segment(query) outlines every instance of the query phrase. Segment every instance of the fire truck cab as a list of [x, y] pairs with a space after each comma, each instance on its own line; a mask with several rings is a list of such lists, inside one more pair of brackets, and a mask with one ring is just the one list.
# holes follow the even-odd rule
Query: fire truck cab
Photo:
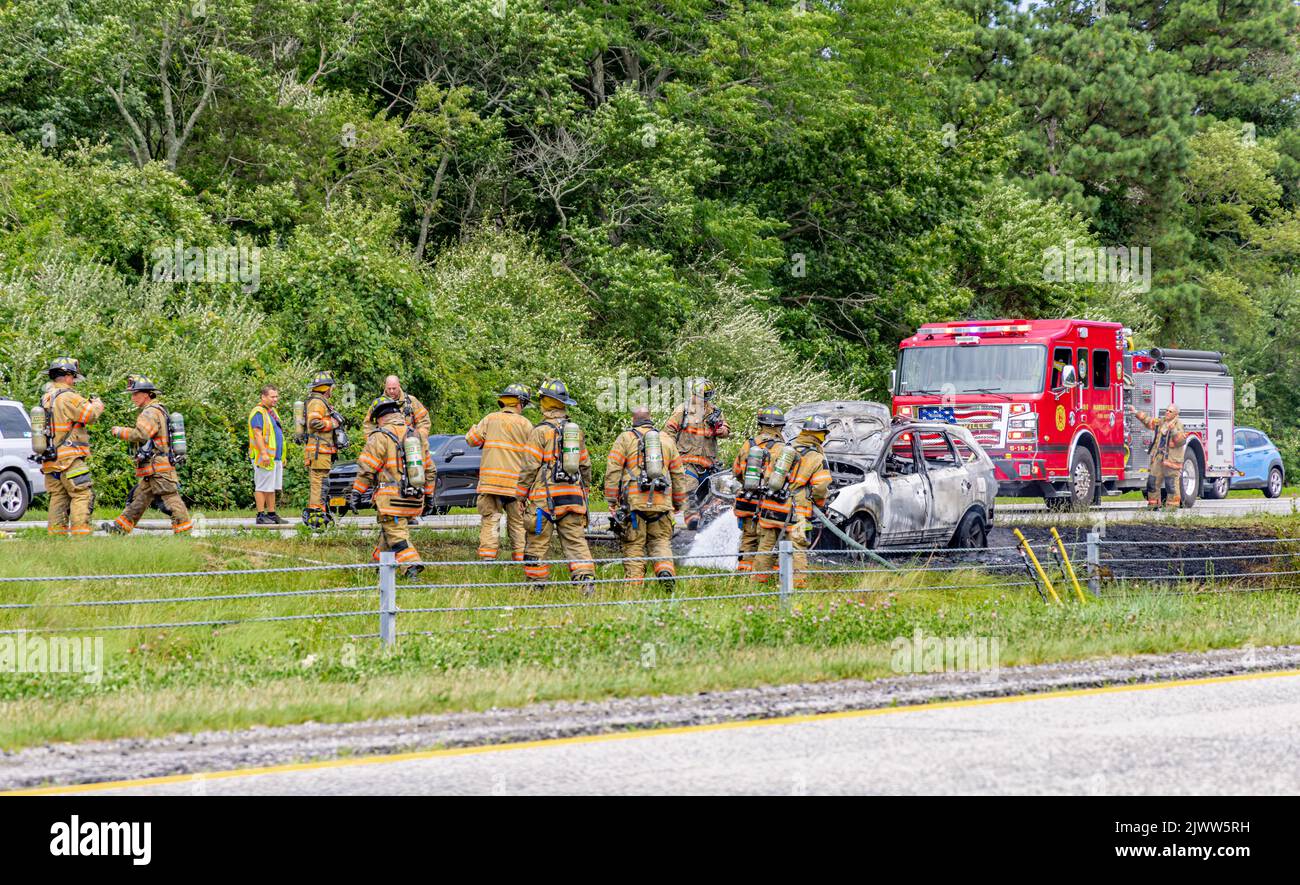
[[1169, 350], [1131, 351], [1129, 332], [1118, 323], [1070, 319], [1038, 320], [1014, 319], [926, 324], [900, 344], [898, 367], [891, 376], [894, 414], [921, 420], [940, 420], [965, 426], [993, 459], [1001, 496], [1042, 496], [1050, 507], [1088, 507], [1103, 495], [1145, 488], [1149, 472], [1148, 448], [1154, 435], [1131, 412], [1159, 415], [1170, 402], [1176, 403], [1189, 437], [1181, 482], [1181, 505], [1192, 506], [1207, 479], [1230, 475], [1233, 468], [1234, 389], [1220, 353], [1201, 351]]

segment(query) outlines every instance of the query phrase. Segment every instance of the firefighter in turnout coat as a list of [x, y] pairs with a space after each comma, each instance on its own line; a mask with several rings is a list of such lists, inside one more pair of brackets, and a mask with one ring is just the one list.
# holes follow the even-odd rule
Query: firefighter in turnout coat
[[532, 582], [546, 581], [550, 568], [540, 562], [546, 558], [552, 534], [558, 534], [563, 555], [567, 559], [571, 580], [581, 585], [584, 594], [593, 592], [594, 566], [585, 535], [588, 520], [587, 493], [592, 477], [591, 463], [585, 444], [585, 436], [575, 423], [577, 445], [568, 472], [564, 465], [563, 436], [568, 419], [566, 406], [575, 405], [563, 381], [553, 380], [545, 383], [539, 390], [543, 421], [534, 428], [525, 449], [516, 490], [517, 497], [527, 502], [524, 517], [527, 534], [524, 559], [525, 577]]
[[52, 535], [90, 536], [92, 530], [90, 523], [94, 497], [91, 472], [87, 463], [90, 453], [88, 426], [96, 422], [106, 406], [97, 396], [88, 400], [73, 389], [74, 385], [84, 379], [79, 370], [79, 361], [61, 356], [51, 362], [48, 372], [51, 381], [48, 391], [42, 396], [41, 403], [47, 417], [48, 441], [46, 456], [40, 462], [49, 498], [47, 532]]
[[532, 397], [522, 384], [509, 384], [498, 396], [499, 410], [488, 414], [465, 435], [468, 445], [483, 449], [477, 487], [477, 508], [481, 521], [478, 556], [486, 561], [496, 559], [499, 546], [499, 524], [504, 515], [514, 561], [523, 561], [526, 538], [522, 504], [517, 497], [520, 469], [533, 429], [532, 422], [520, 413]]
[[1149, 509], [1160, 509], [1161, 498], [1165, 497], [1169, 506], [1174, 508], [1181, 506], [1181, 476], [1185, 452], [1185, 444], [1189, 436], [1179, 419], [1179, 411], [1177, 405], [1171, 404], [1165, 410], [1163, 418], [1158, 420], [1142, 411], [1135, 411], [1135, 416], [1144, 426], [1154, 431], [1154, 437], [1148, 450], [1150, 454], [1150, 470], [1145, 490]]
[[[741, 532], [737, 569], [740, 573], [752, 571], [759, 538], [758, 507], [762, 495], [763, 481], [769, 466], [781, 453], [784, 446], [781, 429], [786, 423], [783, 411], [775, 406], [768, 406], [759, 410], [757, 417], [758, 434], [748, 440], [733, 463], [733, 474], [741, 485], [741, 491], [737, 493], [734, 510]], [[751, 453], [754, 453], [753, 477], [758, 487], [752, 491], [745, 491], [744, 484]]]
[[[410, 578], [417, 576], [424, 568], [417, 563], [420, 555], [410, 541], [409, 528], [411, 520], [423, 512], [426, 497], [434, 493], [436, 474], [426, 438], [407, 422], [400, 401], [385, 398], [370, 410], [377, 426], [368, 436], [364, 447], [357, 459], [357, 474], [348, 496], [349, 509], [356, 510], [361, 495], [372, 487], [380, 534], [379, 543], [372, 554], [377, 562], [382, 551], [394, 551], [401, 575]], [[412, 464], [407, 454], [408, 439], [414, 444], [417, 457]]]
[[156, 499], [161, 499], [170, 511], [174, 535], [187, 533], [193, 528], [189, 513], [180, 495], [176, 469], [172, 456], [168, 410], [157, 400], [158, 388], [148, 378], [133, 374], [128, 380], [127, 391], [139, 414], [134, 427], [112, 427], [113, 435], [131, 444], [136, 467], [137, 487], [126, 507], [114, 522], [104, 522], [101, 528], [112, 534], [130, 534], [141, 517]]
[[700, 520], [696, 492], [700, 484], [717, 466], [718, 440], [730, 436], [730, 429], [720, 409], [713, 404], [714, 386], [709, 380], [700, 378], [691, 381], [691, 395], [688, 401], [675, 409], [665, 426], [666, 434], [674, 440], [685, 464], [687, 500], [685, 522], [687, 530], [697, 530]]
[[641, 407], [632, 411], [633, 425], [617, 437], [607, 457], [604, 494], [608, 502], [612, 526], [615, 514], [623, 514], [616, 532], [621, 539], [625, 575], [634, 585], [643, 583], [647, 561], [638, 557], [652, 556], [655, 576], [671, 591], [675, 570], [671, 542], [674, 526], [674, 513], [684, 508], [686, 499], [684, 466], [673, 440], [655, 429], [648, 409]]
[[305, 405], [306, 437], [304, 441], [304, 463], [309, 475], [309, 500], [303, 514], [304, 523], [312, 527], [323, 527], [328, 520], [323, 498], [325, 482], [339, 451], [337, 435], [342, 428], [342, 418], [329, 402], [335, 381], [329, 373], [320, 373], [312, 380], [310, 392]]
[[373, 414], [374, 407], [387, 398], [399, 402], [407, 424], [415, 428], [426, 441], [431, 433], [431, 418], [427, 409], [417, 398], [403, 390], [398, 376], [390, 375], [385, 379], [384, 394], [376, 398], [371, 404], [363, 421], [363, 435], [366, 439], [377, 427]]
[[[807, 586], [807, 552], [809, 545], [807, 534], [812, 515], [812, 505], [824, 506], [832, 479], [823, 455], [823, 445], [828, 432], [828, 422], [823, 415], [812, 415], [804, 424], [795, 440], [769, 463], [767, 470], [769, 480], [789, 455], [794, 455], [780, 492], [774, 492], [767, 483], [758, 511], [759, 536], [755, 572], [772, 571], [776, 566], [777, 544], [783, 534], [788, 534], [793, 544], [794, 587]], [[755, 581], [766, 582], [769, 576], [765, 574], [754, 574]]]

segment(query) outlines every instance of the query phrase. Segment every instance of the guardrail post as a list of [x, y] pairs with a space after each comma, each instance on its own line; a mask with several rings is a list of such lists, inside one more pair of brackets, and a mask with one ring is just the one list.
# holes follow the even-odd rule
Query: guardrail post
[[792, 541], [788, 538], [782, 537], [778, 544], [779, 598], [782, 611], [788, 611], [793, 588], [793, 548]]
[[1088, 567], [1088, 576], [1087, 581], [1089, 592], [1094, 596], [1099, 596], [1100, 570], [1099, 542], [1101, 534], [1093, 530], [1086, 535], [1086, 556]]
[[397, 608], [396, 601], [396, 579], [397, 567], [395, 555], [392, 551], [385, 551], [380, 554], [379, 579], [379, 601], [380, 619], [379, 632], [383, 647], [391, 647], [395, 644]]

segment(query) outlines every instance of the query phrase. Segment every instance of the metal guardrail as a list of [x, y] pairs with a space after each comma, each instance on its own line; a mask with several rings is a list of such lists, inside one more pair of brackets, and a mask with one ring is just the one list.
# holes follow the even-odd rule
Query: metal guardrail
[[[776, 578], [775, 590], [762, 585], [743, 592], [620, 599], [565, 599], [461, 605], [398, 605], [398, 565], [392, 552], [381, 554], [379, 563], [352, 563], [202, 571], [0, 577], [0, 585], [120, 581], [145, 582], [176, 579], [222, 578], [239, 575], [290, 575], [335, 572], [372, 578], [364, 583], [260, 592], [193, 594], [181, 596], [139, 595], [131, 598], [0, 603], [0, 612], [86, 609], [332, 597], [378, 592], [378, 607], [364, 605], [348, 610], [189, 620], [174, 619], [140, 623], [0, 630], [0, 634], [171, 629], [330, 619], [378, 618], [378, 633], [350, 633], [356, 638], [377, 637], [388, 647], [400, 636], [444, 631], [413, 631], [400, 635], [396, 626], [400, 615], [612, 609], [671, 604], [771, 598], [787, 611], [796, 597], [832, 594], [891, 593], [899, 591], [902, 578], [932, 574], [949, 580], [963, 572], [982, 572], [995, 580], [905, 587], [909, 590], [943, 591], [973, 589], [1035, 588], [1044, 599], [1060, 603], [1072, 588], [1082, 602], [1084, 582], [1091, 597], [1099, 597], [1103, 583], [1114, 584], [1123, 593], [1130, 581], [1169, 586], [1199, 584], [1214, 586], [1233, 578], [1258, 578], [1300, 575], [1300, 568], [1287, 568], [1289, 561], [1263, 571], [1129, 575], [1116, 573], [1115, 566], [1151, 562], [1151, 557], [1123, 556], [1124, 548], [1173, 545], [1236, 549], [1241, 545], [1295, 544], [1296, 550], [1190, 555], [1159, 558], [1167, 563], [1250, 563], [1300, 555], [1300, 538], [1151, 541], [1105, 539], [1091, 531], [1084, 541], [1065, 542], [1054, 534], [1055, 544], [1041, 550], [1043, 557], [1026, 556], [1023, 562], [944, 563], [947, 557], [977, 552], [959, 548], [889, 548], [888, 554], [918, 554], [926, 561], [904, 561], [891, 568], [867, 565], [860, 552], [849, 550], [815, 551], [821, 561], [799, 571], [801, 575], [875, 575], [886, 583], [856, 588], [795, 588], [794, 547], [787, 538], [778, 542], [775, 570], [742, 572], [711, 565], [719, 559], [737, 559], [738, 553], [673, 556], [680, 566], [698, 562], [712, 570], [687, 573], [672, 579], [648, 575], [640, 580], [625, 577], [593, 578], [593, 585], [643, 584], [653, 587], [669, 580], [711, 581], [764, 576]], [[451, 590], [572, 586], [572, 580], [523, 580], [408, 583], [399, 585], [404, 594]], [[516, 566], [517, 562], [472, 559], [419, 561], [426, 568], [470, 568], [477, 566]], [[1025, 544], [982, 548], [978, 554], [1033, 553]], [[660, 556], [593, 558], [595, 565], [660, 560]], [[1048, 553], [1055, 559], [1064, 593], [1058, 595], [1047, 573]], [[511, 625], [511, 629], [541, 629], [560, 625]], [[567, 559], [538, 560], [547, 567], [567, 564]], [[1071, 559], [1083, 550], [1078, 578]], [[1013, 580], [1015, 569], [1024, 569], [1028, 579]]]

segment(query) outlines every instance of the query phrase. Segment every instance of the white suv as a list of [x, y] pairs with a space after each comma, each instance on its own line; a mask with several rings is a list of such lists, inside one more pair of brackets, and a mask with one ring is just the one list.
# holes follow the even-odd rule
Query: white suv
[[32, 452], [30, 418], [22, 404], [13, 400], [0, 399], [0, 520], [11, 521], [20, 519], [26, 512], [34, 495], [45, 493], [44, 478], [39, 466], [27, 458]]

